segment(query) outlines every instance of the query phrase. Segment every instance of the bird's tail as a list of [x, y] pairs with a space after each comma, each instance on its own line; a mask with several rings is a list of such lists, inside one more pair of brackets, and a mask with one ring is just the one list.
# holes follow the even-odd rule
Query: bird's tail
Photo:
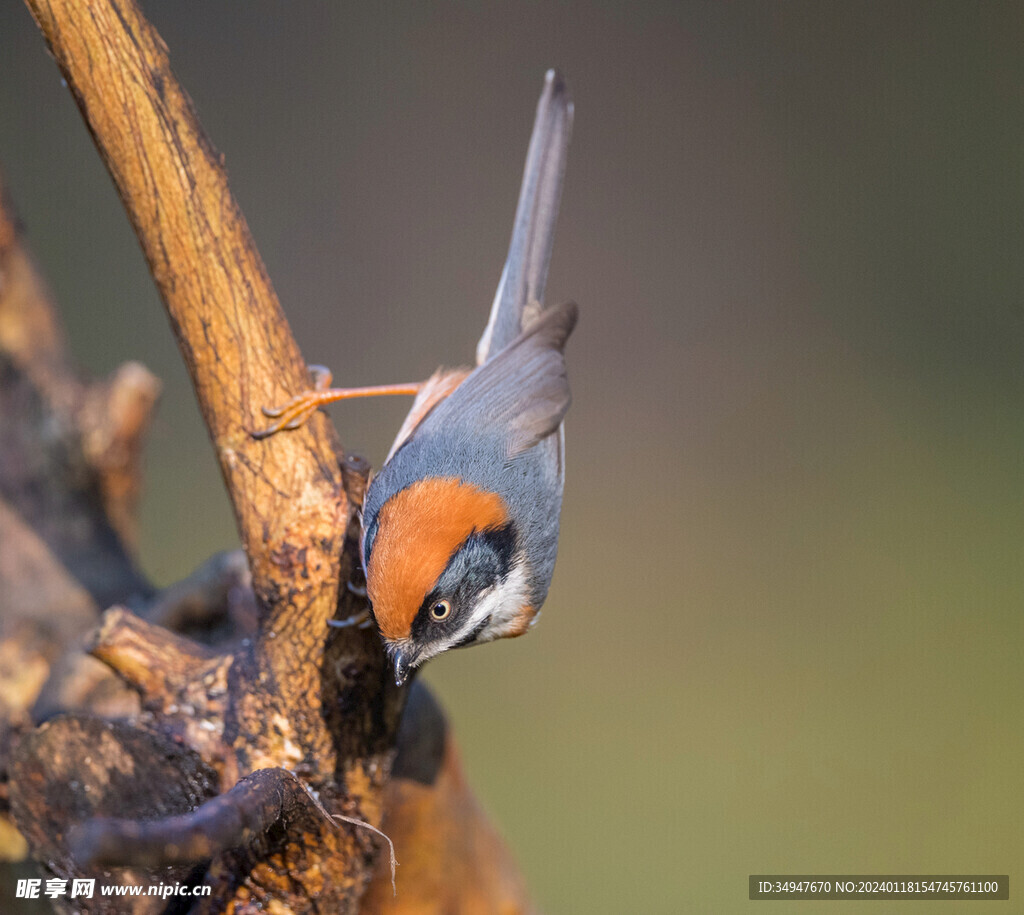
[[546, 75], [544, 88], [539, 101], [525, 167], [509, 250], [487, 326], [477, 348], [477, 363], [481, 364], [494, 356], [520, 335], [529, 307], [539, 308], [542, 304], [552, 248], [573, 117], [573, 107], [566, 84], [560, 73], [551, 69]]

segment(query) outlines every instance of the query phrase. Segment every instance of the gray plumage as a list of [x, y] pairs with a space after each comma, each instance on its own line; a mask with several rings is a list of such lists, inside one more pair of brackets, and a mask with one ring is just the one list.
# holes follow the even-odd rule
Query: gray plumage
[[577, 305], [570, 302], [548, 310], [510, 346], [471, 373], [453, 393], [434, 408], [371, 482], [364, 504], [364, 556], [368, 563], [372, 550], [377, 516], [386, 499], [424, 477], [424, 467], [432, 477], [455, 477], [503, 496], [530, 566], [533, 607], [539, 608], [547, 593], [555, 561], [564, 475], [560, 424], [571, 402], [565, 367], [564, 346], [577, 320]]
[[[434, 405], [416, 427], [402, 430], [394, 451], [368, 488], [363, 507], [363, 559], [369, 568], [381, 507], [394, 495], [426, 477], [453, 477], [499, 495], [505, 500], [517, 543], [516, 555], [526, 562], [529, 594], [523, 596], [536, 614], [547, 595], [555, 562], [564, 478], [562, 421], [570, 402], [563, 350], [577, 319], [577, 307], [571, 303], [544, 310], [543, 301], [574, 110], [563, 78], [554, 70], [548, 72], [534, 122], [509, 250], [485, 332], [477, 347], [477, 366], [449, 396]], [[459, 567], [455, 556], [447, 572], [449, 578]]]

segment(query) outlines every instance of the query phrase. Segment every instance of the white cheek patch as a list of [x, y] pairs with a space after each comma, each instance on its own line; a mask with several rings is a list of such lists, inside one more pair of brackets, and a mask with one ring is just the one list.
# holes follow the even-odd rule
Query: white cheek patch
[[529, 603], [530, 587], [525, 563], [521, 560], [513, 566], [503, 584], [495, 587], [481, 595], [466, 624], [460, 627], [460, 634], [455, 637], [456, 642], [479, 625], [489, 616], [490, 620], [474, 641], [478, 643], [500, 638], [519, 626], [518, 620], [520, 612]]
[[[515, 562], [504, 583], [481, 593], [471, 613], [456, 632], [452, 633], [449, 638], [436, 642], [430, 641], [419, 647], [412, 665], [416, 667], [456, 645], [485, 620], [490, 619], [471, 644], [487, 642], [512, 634], [518, 634], [522, 631], [521, 612], [529, 603], [531, 591], [526, 563], [521, 558]], [[389, 643], [392, 649], [412, 651], [416, 648], [409, 639]]]

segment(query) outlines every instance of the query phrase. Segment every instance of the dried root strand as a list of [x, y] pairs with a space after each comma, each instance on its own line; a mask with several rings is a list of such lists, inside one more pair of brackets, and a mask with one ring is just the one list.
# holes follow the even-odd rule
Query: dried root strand
[[387, 842], [389, 848], [390, 864], [391, 884], [394, 896], [397, 897], [396, 880], [396, 871], [398, 864], [395, 853], [394, 844], [388, 835], [381, 830], [369, 823], [356, 818], [340, 814], [333, 814], [333, 818], [361, 827], [368, 829], [381, 837]]

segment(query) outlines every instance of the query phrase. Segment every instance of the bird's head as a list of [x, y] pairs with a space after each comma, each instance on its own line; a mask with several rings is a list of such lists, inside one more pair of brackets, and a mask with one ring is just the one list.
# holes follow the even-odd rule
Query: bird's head
[[368, 593], [375, 619], [395, 667], [396, 681], [403, 684], [412, 669], [444, 650], [524, 633], [535, 615], [530, 604], [529, 571], [505, 502], [499, 495], [452, 477], [420, 479], [387, 499], [364, 531], [362, 546]]

